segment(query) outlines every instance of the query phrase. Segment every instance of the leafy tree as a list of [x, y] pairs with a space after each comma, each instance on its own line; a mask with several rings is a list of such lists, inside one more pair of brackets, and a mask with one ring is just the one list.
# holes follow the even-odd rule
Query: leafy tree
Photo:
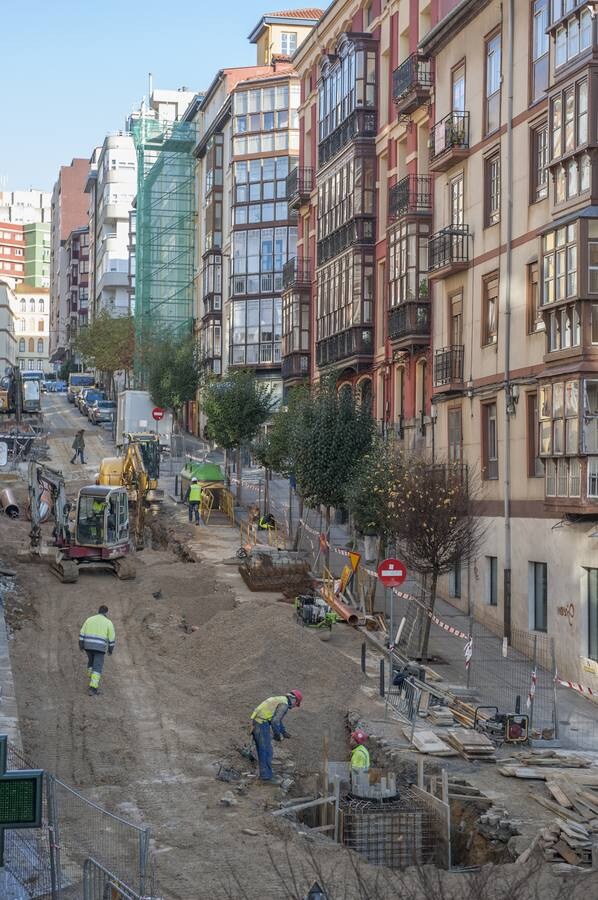
[[386, 545], [392, 535], [394, 523], [388, 501], [389, 474], [392, 470], [396, 459], [397, 451], [394, 441], [377, 439], [370, 450], [360, 459], [351, 474], [346, 491], [346, 503], [358, 531], [365, 535], [380, 535], [382, 548]]
[[93, 364], [102, 374], [104, 380], [110, 392], [114, 395], [114, 375], [118, 370], [128, 373], [133, 364], [135, 342], [134, 335], [134, 319], [130, 316], [111, 317], [107, 311], [103, 311], [85, 328], [81, 330], [74, 344], [74, 348], [89, 364]]
[[177, 414], [186, 402], [194, 400], [200, 383], [200, 372], [197, 345], [193, 337], [190, 336], [176, 343], [171, 337], [158, 342], [154, 342], [152, 350], [145, 353], [148, 371], [148, 385], [151, 398], [158, 406], [172, 410]]
[[[476, 556], [482, 541], [485, 529], [480, 519], [473, 513], [474, 478], [463, 465], [451, 462], [433, 462], [427, 458], [397, 453], [393, 459], [387, 457], [388, 475], [380, 494], [382, 503], [387, 505], [386, 527], [396, 540], [406, 565], [430, 581], [429, 614], [434, 612], [438, 580], [441, 575], [449, 573], [458, 564], [469, 561]], [[427, 658], [431, 619], [428, 614], [425, 620], [421, 646], [421, 657]]]
[[346, 389], [339, 392], [334, 379], [328, 379], [314, 388], [300, 405], [294, 427], [295, 471], [298, 490], [308, 505], [314, 507], [324, 506], [326, 515], [326, 535], [330, 533], [330, 508], [345, 505], [351, 475], [360, 459], [371, 447], [374, 428], [369, 409], [357, 404], [352, 391]]
[[241, 446], [250, 443], [271, 414], [274, 404], [271, 387], [258, 380], [250, 370], [235, 370], [228, 373], [221, 379], [208, 381], [202, 389], [201, 397], [203, 409], [206, 415], [208, 433], [213, 440], [222, 447], [228, 450], [235, 449], [237, 458], [237, 476], [239, 480], [237, 499], [240, 504], [242, 495]]

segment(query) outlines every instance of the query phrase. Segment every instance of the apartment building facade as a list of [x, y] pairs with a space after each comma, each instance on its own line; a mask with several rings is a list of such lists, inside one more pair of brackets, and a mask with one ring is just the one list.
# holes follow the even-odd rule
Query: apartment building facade
[[50, 374], [53, 370], [49, 360], [49, 333], [50, 303], [49, 288], [20, 284], [15, 287], [11, 302], [15, 331], [16, 344], [15, 349], [17, 366], [23, 370], [41, 371], [45, 374]]
[[15, 332], [14, 301], [14, 279], [0, 277], [0, 371], [3, 375], [6, 368], [15, 365], [17, 344]]
[[480, 486], [477, 510], [487, 528], [479, 558], [455, 570], [444, 585], [447, 596], [498, 633], [554, 637], [558, 668], [569, 677], [598, 688], [598, 302], [595, 146], [593, 76], [598, 36], [590, 4], [567, 0], [502, 3], [498, 0], [339, 2], [332, 5], [292, 59], [301, 81], [299, 165], [288, 178], [288, 202], [298, 213], [298, 253], [284, 274], [282, 371], [287, 385], [332, 372], [370, 405], [381, 432], [395, 434], [402, 447], [464, 464]]
[[317, 9], [300, 9], [264, 15], [248, 37], [257, 47], [257, 66], [220, 70], [199, 107], [200, 139], [195, 151], [198, 219], [195, 316], [204, 366], [214, 374], [221, 374], [229, 368], [248, 367], [271, 386], [276, 396], [282, 397], [281, 361], [283, 269], [296, 254], [296, 216], [286, 203], [286, 179], [299, 155], [298, 112], [300, 83], [288, 58], [309, 34], [322, 13]]
[[23, 284], [30, 286], [50, 287], [50, 254], [51, 232], [49, 218], [48, 221], [30, 223], [23, 225], [24, 257], [24, 271]]
[[69, 267], [66, 246], [67, 239], [74, 229], [88, 226], [88, 199], [84, 191], [89, 169], [89, 160], [82, 158], [76, 158], [67, 166], [62, 166], [53, 190], [51, 208], [50, 281], [50, 357], [52, 362], [62, 362], [66, 357], [68, 349], [68, 327], [70, 320], [70, 302], [68, 280]]
[[14, 280], [15, 284], [21, 283], [25, 277], [25, 245], [24, 228], [22, 224], [13, 223], [9, 221], [0, 221], [0, 277], [4, 276]]
[[0, 191], [0, 221], [5, 221], [23, 225], [35, 223], [41, 223], [50, 224], [51, 214], [51, 193], [31, 189], [22, 191]]
[[127, 315], [130, 311], [129, 274], [129, 217], [137, 187], [137, 162], [133, 136], [127, 132], [118, 132], [106, 136], [101, 148], [96, 149], [91, 157], [85, 190], [89, 195], [89, 240], [91, 248], [90, 260], [91, 274], [89, 287], [91, 318], [106, 311], [112, 316]]

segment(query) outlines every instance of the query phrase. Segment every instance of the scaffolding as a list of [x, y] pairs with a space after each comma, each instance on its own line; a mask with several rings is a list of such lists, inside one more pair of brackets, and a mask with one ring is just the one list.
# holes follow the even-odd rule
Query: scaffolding
[[192, 334], [193, 309], [195, 211], [194, 160], [193, 149], [197, 141], [198, 125], [187, 121], [162, 122], [144, 115], [130, 123], [138, 159], [135, 279], [136, 377], [143, 381], [143, 353], [154, 342], [168, 336], [177, 341]]

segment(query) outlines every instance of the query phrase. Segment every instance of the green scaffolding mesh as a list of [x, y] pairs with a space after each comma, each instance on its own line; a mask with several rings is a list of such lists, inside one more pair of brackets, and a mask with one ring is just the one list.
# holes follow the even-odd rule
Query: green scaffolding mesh
[[138, 377], [143, 377], [143, 353], [153, 340], [169, 337], [177, 340], [192, 334], [193, 308], [195, 210], [194, 171], [193, 149], [197, 141], [197, 125], [189, 122], [160, 122], [154, 119], [142, 117], [131, 124], [138, 160], [135, 279], [135, 318], [137, 355], [136, 372]]

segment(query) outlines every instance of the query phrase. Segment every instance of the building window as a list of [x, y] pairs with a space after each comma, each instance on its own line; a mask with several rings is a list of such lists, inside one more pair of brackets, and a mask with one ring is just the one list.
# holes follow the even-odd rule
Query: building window
[[[557, 29], [555, 43], [555, 67], [558, 68], [589, 48], [592, 42], [592, 16], [588, 7], [586, 6]], [[574, 0], [553, 0], [552, 22], [556, 21], [568, 12], [574, 10]]]
[[598, 568], [591, 568], [586, 570], [587, 574], [587, 594], [588, 616], [588, 658], [598, 661]]
[[542, 632], [547, 632], [547, 564], [543, 562], [529, 562], [529, 596], [531, 617], [531, 630]]
[[461, 598], [461, 561], [457, 560], [449, 574], [449, 596], [455, 598]]
[[295, 52], [297, 48], [297, 32], [281, 32], [281, 53], [285, 56], [292, 56]]
[[486, 556], [486, 591], [487, 603], [492, 606], [497, 606], [498, 602], [498, 590], [497, 567], [497, 557], [491, 556]]
[[499, 290], [499, 281], [497, 272], [483, 278], [483, 326], [482, 341], [483, 345], [495, 344], [497, 340], [498, 316]]
[[28, 341], [28, 352], [31, 353], [35, 352], [35, 343], [33, 338], [29, 338]]
[[545, 94], [548, 84], [549, 58], [549, 37], [547, 33], [548, 23], [548, 0], [534, 0], [532, 7], [532, 101], [537, 101]]
[[[289, 157], [273, 157], [234, 162], [234, 225], [257, 224], [261, 222], [284, 221], [288, 219], [288, 205], [286, 201], [286, 179], [289, 167]], [[221, 230], [222, 202], [219, 197], [217, 201], [219, 210], [215, 230], [219, 235], [217, 246], [221, 246]]]
[[580, 346], [581, 340], [581, 326], [579, 312], [576, 304], [571, 304], [551, 312], [548, 318], [548, 352], [554, 352]]
[[588, 498], [598, 498], [598, 457], [588, 457], [587, 467], [588, 465], [587, 484], [587, 494]]
[[488, 134], [498, 129], [500, 124], [501, 74], [501, 36], [500, 32], [491, 37], [486, 43], [485, 54], [486, 61], [485, 110], [485, 133]]
[[540, 310], [540, 297], [539, 286], [538, 263], [534, 262], [527, 265], [527, 313], [528, 333], [533, 333], [544, 329], [543, 319]]
[[24, 338], [19, 339], [19, 352], [23, 354], [26, 350], [26, 343]]
[[544, 477], [544, 469], [539, 450], [539, 430], [538, 407], [538, 399], [536, 393], [529, 393], [526, 395], [527, 407], [527, 447], [528, 469], [528, 477]]
[[462, 456], [462, 417], [461, 408], [456, 409], [449, 409], [447, 414], [448, 434], [448, 457], [450, 462], [461, 462]]
[[546, 122], [531, 131], [532, 167], [532, 192], [531, 201], [534, 202], [545, 199], [548, 195], [548, 126]]
[[42, 320], [38, 320], [38, 332], [43, 332], [44, 330], [44, 321]]
[[548, 233], [543, 236], [542, 243], [542, 268], [543, 274], [541, 303], [543, 307], [549, 304], [577, 295], [577, 258], [576, 225], [572, 224]]
[[585, 379], [583, 383], [583, 402], [582, 421], [583, 425], [582, 446], [582, 452], [587, 453], [598, 453], [598, 380]]
[[488, 227], [497, 224], [500, 220], [501, 192], [500, 163], [500, 154], [498, 152], [484, 161], [485, 172], [485, 225]]
[[464, 225], [464, 180], [463, 173], [460, 174], [449, 181], [449, 187], [450, 221], [451, 225]]
[[389, 260], [389, 307], [393, 308], [403, 302], [411, 300], [427, 300], [429, 296], [429, 285], [427, 277], [428, 261], [429, 224], [424, 222], [402, 222], [388, 234]]
[[465, 112], [465, 64], [460, 64], [452, 73], [452, 112]]
[[587, 144], [588, 138], [588, 86], [587, 79], [583, 79], [575, 84], [571, 84], [560, 93], [552, 98], [550, 110], [551, 140], [551, 159], [555, 160]]
[[482, 476], [484, 480], [494, 480], [498, 479], [498, 443], [497, 414], [496, 403], [482, 404]]
[[20, 304], [20, 311], [22, 312], [26, 312], [26, 301], [25, 299], [21, 299]]
[[43, 339], [38, 339], [37, 344], [37, 353], [39, 354], [43, 354], [44, 350], [43, 343]]
[[44, 312], [44, 301], [43, 299], [39, 299], [38, 304], [38, 312]]

